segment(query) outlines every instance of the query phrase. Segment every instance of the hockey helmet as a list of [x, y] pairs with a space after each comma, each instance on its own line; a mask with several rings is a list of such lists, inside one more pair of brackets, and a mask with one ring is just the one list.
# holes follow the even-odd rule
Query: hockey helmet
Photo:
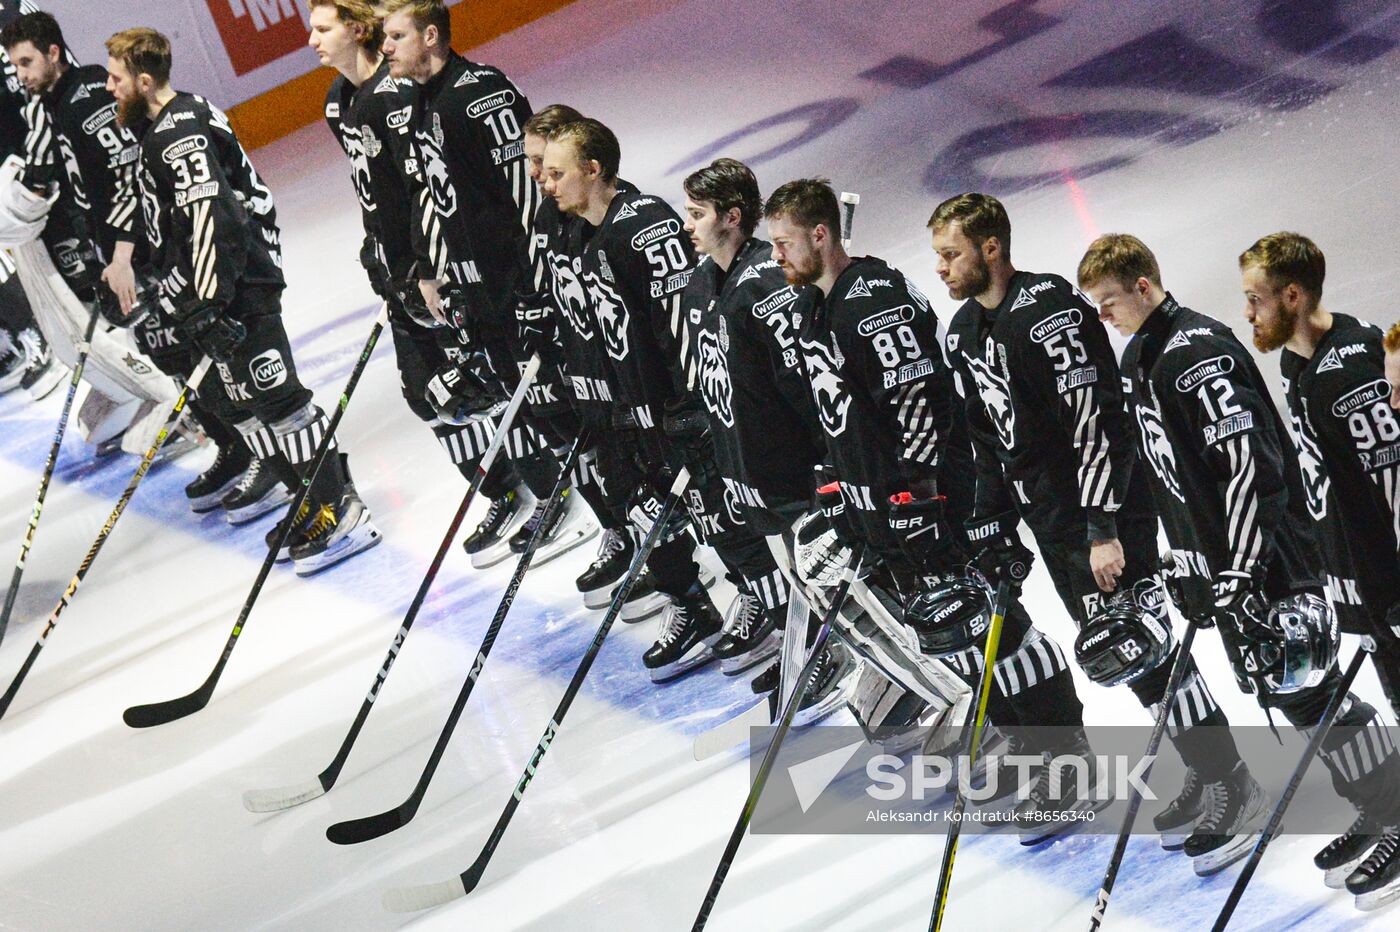
[[1076, 661], [1092, 681], [1100, 685], [1111, 686], [1134, 681], [1158, 667], [1170, 655], [1173, 639], [1165, 614], [1164, 592], [1159, 579], [1153, 577], [1142, 580], [1111, 598], [1078, 633], [1075, 645]]
[[990, 623], [993, 601], [991, 588], [984, 577], [973, 567], [969, 566], [950, 576], [936, 578], [913, 594], [905, 605], [904, 620], [917, 637], [921, 652], [932, 657], [949, 656], [974, 646], [986, 632]]
[[1244, 632], [1243, 658], [1246, 675], [1262, 682], [1273, 694], [1286, 694], [1317, 686], [1322, 682], [1337, 657], [1339, 646], [1339, 633], [1335, 612], [1322, 596], [1307, 591], [1290, 595], [1274, 603], [1263, 623], [1248, 626]]

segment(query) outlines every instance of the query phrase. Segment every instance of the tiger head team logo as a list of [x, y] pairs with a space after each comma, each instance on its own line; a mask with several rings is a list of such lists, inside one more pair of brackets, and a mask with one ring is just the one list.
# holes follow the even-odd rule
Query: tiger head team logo
[[588, 290], [593, 304], [595, 317], [603, 336], [604, 344], [609, 356], [615, 360], [622, 361], [627, 357], [629, 348], [628, 333], [628, 310], [614, 289], [600, 278], [590, 274], [588, 278]]
[[551, 253], [549, 258], [553, 269], [553, 291], [558, 304], [577, 336], [585, 341], [593, 341], [595, 329], [589, 313], [587, 293], [568, 257]]
[[[968, 365], [985, 412], [993, 424], [1004, 447], [1010, 451], [1016, 444], [1015, 427], [1015, 412], [1011, 402], [1004, 347], [998, 347], [990, 338], [986, 344], [986, 355], [983, 359], [967, 353]], [[996, 350], [1000, 350], [1000, 366], [996, 356]]]
[[734, 425], [732, 402], [732, 388], [727, 358], [717, 335], [709, 330], [700, 331], [697, 343], [701, 394], [710, 413], [728, 428]]
[[420, 166], [425, 175], [434, 205], [440, 215], [444, 217], [453, 216], [457, 210], [457, 197], [455, 189], [452, 184], [442, 154], [442, 140], [443, 136], [439, 116], [435, 114], [431, 131], [427, 133], [418, 132], [416, 136], [420, 153]]
[[1163, 425], [1161, 410], [1151, 386], [1145, 385], [1143, 399], [1135, 408], [1139, 427], [1141, 449], [1145, 458], [1164, 487], [1178, 500], [1185, 504], [1174, 452]]
[[800, 340], [820, 420], [824, 431], [831, 437], [838, 437], [844, 432], [851, 399], [838, 370], [837, 362], [833, 350], [822, 341]]

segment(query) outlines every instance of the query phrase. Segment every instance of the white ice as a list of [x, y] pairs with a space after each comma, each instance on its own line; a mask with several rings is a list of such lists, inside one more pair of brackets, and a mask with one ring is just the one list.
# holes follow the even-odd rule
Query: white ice
[[[449, 879], [473, 861], [599, 618], [582, 610], [571, 582], [592, 555], [579, 551], [531, 573], [416, 820], [398, 832], [350, 849], [326, 842], [326, 825], [389, 808], [409, 793], [511, 570], [473, 572], [455, 549], [334, 791], [288, 812], [253, 816], [239, 803], [244, 790], [309, 780], [329, 762], [375, 674], [463, 489], [463, 482], [402, 400], [387, 338], [367, 370], [341, 431], [359, 484], [387, 543], [314, 581], [274, 571], [211, 706], [191, 718], [143, 732], [124, 726], [122, 709], [193, 690], [214, 662], [256, 571], [265, 522], [240, 531], [187, 512], [181, 490], [209, 455], [157, 469], [147, 479], [0, 726], [0, 929], [679, 929], [691, 923], [746, 792], [749, 765], [735, 754], [695, 763], [692, 735], [747, 702], [747, 686], [712, 669], [663, 688], [647, 683], [640, 661], [657, 622], [616, 626], [478, 891], [420, 917], [389, 914], [379, 904], [384, 889]], [[1242, 327], [1235, 256], [1262, 234], [1286, 227], [1309, 233], [1329, 255], [1328, 307], [1389, 325], [1394, 315], [1400, 236], [1395, 229], [1400, 11], [1386, 2], [963, 2], [776, 3], [771, 0], [582, 0], [473, 54], [508, 70], [537, 105], [566, 101], [614, 126], [624, 145], [623, 175], [675, 203], [686, 171], [720, 153], [751, 160], [765, 188], [815, 173], [862, 194], [855, 250], [883, 256], [921, 282], [943, 315], [953, 308], [935, 277], [923, 222], [960, 181], [1006, 195], [1020, 267], [1067, 274], [1097, 232], [1133, 231], [1157, 251], [1168, 286], [1183, 302]], [[938, 835], [901, 836], [753, 836], [746, 839], [711, 920], [712, 929], [924, 929], [943, 845]], [[330, 408], [370, 327], [374, 300], [354, 259], [361, 231], [343, 158], [322, 124], [253, 154], [278, 199], [289, 284], [284, 305], [302, 376]], [[1075, 837], [1029, 852], [1008, 838], [965, 838], [958, 859], [947, 928], [1073, 929], [1085, 927], [1112, 839]], [[8, 684], [136, 463], [130, 456], [97, 462], [74, 439], [66, 442], [9, 633], [0, 649], [0, 685]], [[1325, 890], [1308, 860], [1322, 839], [1284, 836], [1270, 850], [1236, 918], [1234, 928], [1384, 928], [1395, 918], [1356, 914], [1346, 895]], [[1209, 926], [1235, 872], [1198, 882], [1185, 861], [1134, 840], [1108, 917], [1111, 929], [1171, 929]], [[0, 400], [0, 543], [17, 548], [62, 398], [29, 405], [15, 392]], [[1196, 655], [1234, 722], [1260, 724], [1253, 701], [1233, 690], [1216, 635], [1203, 634]], [[1091, 724], [1145, 722], [1127, 691], [1094, 689], [1075, 671]], [[1040, 569], [1027, 599], [1039, 622], [1065, 646], [1073, 628]], [[759, 120], [811, 105], [801, 113], [845, 117], [793, 146], [806, 121], [778, 123], [715, 150], [709, 145]], [[1385, 706], [1369, 669], [1357, 690]], [[1007, 179], [1046, 173], [1028, 186]]]

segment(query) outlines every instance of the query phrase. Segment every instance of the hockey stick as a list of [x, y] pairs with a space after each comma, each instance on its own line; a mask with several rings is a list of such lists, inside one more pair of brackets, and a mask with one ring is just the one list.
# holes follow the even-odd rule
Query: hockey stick
[[[1179, 652], [1172, 667], [1157, 716], [1144, 753], [1148, 762], [1140, 778], [1143, 782], [1149, 779], [1153, 763], [1165, 731], [1170, 711], [1174, 704], [1190, 660], [1190, 653], [1197, 628], [1196, 624], [1188, 619], [1186, 631], [1179, 646]], [[1134, 782], [1127, 809], [1100, 889], [1097, 895], [1089, 926], [1090, 932], [1096, 932], [1101, 927], [1142, 799], [1138, 784]]]
[[[1029, 567], [1021, 563], [1015, 563], [1009, 568], [1008, 577], [999, 584], [996, 600], [983, 651], [983, 671], [978, 687], [977, 698], [968, 711], [969, 718], [964, 726], [970, 736], [966, 761], [967, 771], [970, 775], [975, 761], [986, 719], [986, 711], [993, 680], [1001, 632], [1013, 589], [1018, 587], [1028, 573]], [[960, 785], [955, 789], [955, 801], [940, 869], [935, 905], [930, 921], [929, 932], [937, 932], [941, 927], [949, 896], [952, 871], [960, 836], [961, 817], [966, 807], [966, 798]]]
[[469, 894], [476, 888], [541, 762], [555, 738], [563, 720], [600, 650], [604, 640], [630, 594], [645, 561], [654, 547], [687, 485], [690, 477], [688, 469], [683, 468], [678, 472], [659, 513], [639, 546], [606, 614], [535, 748], [506, 805], [481, 852], [469, 868], [454, 879], [420, 886], [390, 889], [384, 893], [383, 902], [386, 909], [396, 912], [407, 912], [430, 908]]
[[[164, 724], [197, 712], [208, 704], [248, 618], [280, 551], [291, 535], [294, 522], [287, 520], [278, 539], [267, 554], [218, 661], [202, 685], [193, 692], [177, 699], [129, 707], [123, 714], [123, 720], [129, 727], [142, 728]], [[369, 336], [352, 372], [318, 447], [310, 470], [302, 477], [301, 486], [290, 505], [288, 516], [296, 515], [306, 500], [315, 476], [331, 453], [336, 431], [388, 318], [387, 302], [382, 304]]]
[[95, 305], [91, 314], [72, 373], [69, 387], [38, 490], [36, 498], [0, 616], [0, 643], [4, 639], [16, 599], [19, 586], [41, 515], [47, 491], [55, 469], [71, 409], [90, 348], [100, 312]]
[[1367, 655], [1365, 648], [1359, 648], [1344, 672], [1297, 766], [1235, 883], [1212, 928], [1212, 932], [1222, 932], [1227, 926], [1266, 850], [1280, 826], [1285, 812], [1313, 760], [1330, 730]]
[[188, 395], [197, 389], [213, 361], [206, 355], [195, 369], [179, 395], [150, 448], [146, 452], [132, 477], [49, 617], [35, 644], [9, 687], [0, 699], [0, 718], [4, 715], [58, 622], [60, 616], [72, 599], [77, 590], [153, 462], [160, 448], [183, 414]]
[[313, 781], [265, 790], [251, 790], [244, 793], [243, 803], [249, 811], [263, 812], [287, 809], [323, 795], [333, 787], [409, 632], [479, 490], [503, 446], [539, 367], [532, 361], [499, 421], [495, 435], [477, 465], [475, 478], [464, 495], [364, 701], [332, 762]]
[[693, 932], [704, 928], [751, 821], [782, 744], [804, 697], [812, 674], [820, 660], [822, 652], [863, 560], [865, 545], [860, 542], [855, 549], [826, 610], [810, 649], [808, 658], [788, 699], [735, 826], [732, 831], [692, 927]]
[[408, 798], [398, 806], [375, 815], [333, 824], [326, 831], [327, 840], [340, 845], [357, 844], [383, 835], [403, 827], [416, 815], [431, 781], [509, 612], [542, 538], [544, 529], [553, 523], [556, 512], [564, 506], [560, 493], [568, 486], [571, 472], [588, 441], [585, 430], [579, 434], [565, 459], [543, 516], [535, 528], [500, 601], [469, 672], [419, 779]]

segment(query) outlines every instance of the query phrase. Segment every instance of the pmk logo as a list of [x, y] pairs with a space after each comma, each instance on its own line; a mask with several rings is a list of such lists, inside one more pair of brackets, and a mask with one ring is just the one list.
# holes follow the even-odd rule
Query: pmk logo
[[295, 0], [206, 0], [235, 74], [241, 76], [305, 47], [307, 32], [305, 4]]

